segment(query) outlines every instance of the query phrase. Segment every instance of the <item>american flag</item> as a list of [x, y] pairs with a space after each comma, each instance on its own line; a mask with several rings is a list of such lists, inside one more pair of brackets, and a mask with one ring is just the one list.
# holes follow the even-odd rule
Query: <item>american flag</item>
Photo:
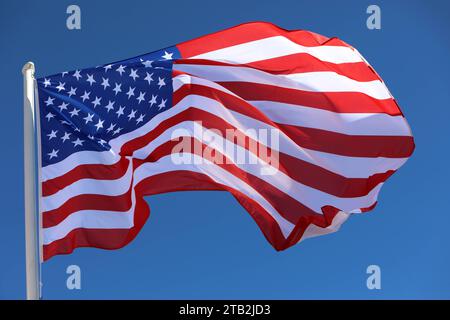
[[[374, 209], [381, 186], [408, 158], [414, 150], [414, 141], [409, 127], [399, 107], [382, 80], [356, 49], [336, 38], [329, 38], [307, 31], [287, 31], [269, 23], [257, 22], [244, 24], [141, 56], [92, 68], [75, 70], [37, 79], [40, 121], [40, 164], [42, 235], [44, 261], [57, 254], [68, 254], [78, 247], [119, 248], [130, 242], [137, 234], [149, 216], [149, 208], [143, 196], [179, 190], [224, 190], [230, 192], [254, 219], [275, 250], [283, 250], [307, 238], [336, 231], [351, 214]], [[259, 135], [249, 134], [263, 130], [276, 133], [276, 143], [269, 143]], [[239, 151], [252, 161], [237, 161], [232, 151]], [[195, 147], [190, 150], [176, 148], [185, 139]], [[228, 138], [226, 130], [236, 132], [245, 139]], [[210, 140], [202, 140], [198, 130], [210, 132]], [[190, 161], [175, 161], [176, 154], [189, 157]], [[277, 168], [269, 174], [263, 174], [266, 168]], [[250, 147], [268, 151], [263, 155]]]

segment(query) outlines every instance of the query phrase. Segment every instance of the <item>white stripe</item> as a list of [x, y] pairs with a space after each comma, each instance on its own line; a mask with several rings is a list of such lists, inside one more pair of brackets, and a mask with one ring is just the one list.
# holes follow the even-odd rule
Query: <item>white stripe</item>
[[71, 198], [84, 194], [98, 194], [108, 196], [118, 196], [127, 192], [131, 186], [133, 166], [131, 160], [127, 170], [123, 176], [117, 179], [113, 180], [85, 179], [78, 180], [55, 193], [48, 196], [42, 197], [42, 211], [44, 212], [56, 209], [58, 208]]
[[177, 70], [191, 74], [201, 78], [216, 82], [245, 82], [263, 84], [292, 89], [314, 92], [357, 92], [362, 93], [377, 99], [387, 99], [391, 98], [390, 94], [386, 87], [380, 80], [376, 80], [365, 82], [361, 82], [333, 72], [316, 72], [300, 73], [288, 75], [275, 75], [251, 68], [246, 67], [228, 66], [200, 65], [186, 64], [178, 64], [173, 66]]
[[298, 53], [307, 53], [323, 61], [335, 63], [342, 63], [361, 62], [362, 60], [358, 53], [349, 47], [337, 46], [322, 46], [308, 47], [300, 45], [282, 36], [276, 36], [244, 43], [212, 51], [191, 57], [190, 59], [203, 59], [221, 61], [242, 64]]
[[231, 91], [222, 86], [221, 85], [203, 78], [196, 77], [188, 74], [182, 74], [173, 78], [172, 84], [174, 93], [179, 90], [182, 86], [191, 84], [204, 86], [207, 87], [219, 90], [226, 93], [234, 96], [240, 98], [240, 97]]
[[400, 115], [394, 116], [382, 113], [340, 113], [319, 109], [285, 103], [269, 101], [247, 101], [252, 105], [256, 107], [266, 115], [271, 120], [277, 123], [318, 129], [351, 135], [397, 136], [411, 136], [411, 133], [407, 125], [404, 117]]
[[84, 210], [75, 212], [71, 214], [58, 224], [48, 228], [43, 228], [43, 244], [47, 245], [54, 241], [64, 238], [73, 230], [80, 228], [91, 229], [131, 229], [134, 225], [134, 215], [136, 200], [134, 189], [132, 191], [132, 207], [126, 212], [125, 212], [90, 210]]
[[301, 84], [303, 86], [307, 88], [311, 88], [311, 90], [305, 89], [303, 90], [310, 91], [339, 92], [360, 92], [370, 96], [376, 99], [388, 99], [392, 97], [384, 83], [379, 80], [365, 81], [358, 81], [337, 73], [330, 71], [323, 71], [319, 72], [312, 72], [283, 75], [283, 76]]
[[42, 168], [42, 182], [58, 177], [66, 173], [76, 167], [80, 165], [93, 164], [98, 164], [111, 165], [115, 163], [120, 160], [120, 156], [115, 153], [113, 149], [101, 152], [95, 151], [82, 151], [74, 153], [69, 156], [65, 159], [59, 162], [54, 164], [48, 165]]

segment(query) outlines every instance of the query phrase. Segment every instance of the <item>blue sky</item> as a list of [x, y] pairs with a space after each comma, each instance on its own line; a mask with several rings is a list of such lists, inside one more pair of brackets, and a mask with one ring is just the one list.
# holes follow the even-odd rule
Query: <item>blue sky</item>
[[[43, 267], [44, 299], [134, 298], [165, 299], [242, 299], [303, 299], [322, 298], [411, 299], [450, 298], [450, 235], [448, 228], [450, 221], [448, 184], [450, 173], [448, 168], [450, 119], [449, 61], [450, 5], [449, 1], [338, 1], [224, 1], [218, 5], [213, 1], [100, 1], [4, 1], [0, 2], [0, 104], [2, 148], [0, 194], [2, 204], [0, 230], [0, 299], [25, 298], [22, 148], [22, 65], [29, 60], [35, 61], [38, 77], [76, 68], [83, 68], [131, 57], [244, 22], [256, 20], [270, 21], [286, 29], [306, 29], [328, 36], [337, 36], [356, 47], [381, 75], [401, 106], [415, 135], [416, 149], [414, 155], [382, 188], [377, 209], [367, 214], [353, 216], [338, 233], [308, 240], [283, 252], [276, 252], [266, 241], [249, 215], [226, 192], [180, 192], [148, 197], [152, 215], [135, 241], [121, 250], [80, 249], [71, 255], [54, 257]], [[71, 31], [66, 28], [66, 7], [74, 3], [81, 7], [82, 30]], [[372, 264], [380, 265], [382, 274], [382, 290], [368, 290], [366, 286], [366, 267]], [[82, 290], [66, 289], [66, 267], [72, 264], [80, 265], [82, 273]], [[381, 7], [382, 29], [371, 31], [366, 28], [366, 9], [372, 3]]]

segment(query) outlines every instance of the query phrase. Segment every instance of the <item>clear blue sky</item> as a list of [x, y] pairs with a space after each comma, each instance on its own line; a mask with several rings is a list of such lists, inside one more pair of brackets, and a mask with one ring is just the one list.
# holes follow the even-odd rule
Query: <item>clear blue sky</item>
[[[219, 6], [213, 1], [113, 1], [5, 1], [0, 1], [0, 97], [2, 150], [0, 160], [3, 173], [0, 182], [1, 211], [0, 236], [0, 298], [25, 298], [22, 145], [22, 65], [29, 60], [35, 61], [38, 76], [115, 61], [165, 47], [239, 23], [255, 20], [269, 21], [288, 29], [306, 29], [329, 36], [337, 36], [356, 47], [376, 69], [400, 104], [412, 128], [417, 147], [413, 157], [383, 187], [377, 208], [368, 214], [353, 216], [338, 233], [308, 240], [284, 252], [276, 252], [266, 241], [251, 218], [228, 193], [220, 192], [181, 192], [150, 197], [151, 216], [135, 241], [121, 250], [79, 249], [72, 255], [55, 257], [43, 265], [44, 299], [111, 298], [193, 299], [202, 298], [282, 298], [286, 299], [321, 298], [450, 298], [450, 239], [449, 182], [450, 92], [449, 84], [450, 64], [450, 1], [300, 1], [221, 1]], [[82, 31], [69, 31], [66, 27], [66, 9], [69, 4], [79, 4], [82, 14]], [[366, 9], [369, 4], [379, 4], [382, 12], [382, 29], [374, 32], [366, 28]], [[66, 290], [66, 266], [78, 264], [82, 271], [82, 291]], [[382, 273], [382, 290], [369, 291], [366, 287], [366, 267], [371, 264], [380, 265]]]

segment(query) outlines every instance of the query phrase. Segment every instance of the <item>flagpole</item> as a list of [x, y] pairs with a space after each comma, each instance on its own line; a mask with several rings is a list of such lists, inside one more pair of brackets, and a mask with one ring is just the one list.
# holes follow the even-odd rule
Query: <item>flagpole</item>
[[36, 164], [35, 133], [36, 127], [34, 107], [34, 72], [35, 70], [33, 62], [27, 62], [22, 68], [24, 91], [24, 186], [25, 227], [26, 257], [26, 296], [28, 300], [38, 300], [40, 295], [39, 285], [39, 264], [38, 241], [37, 216], [36, 193]]

